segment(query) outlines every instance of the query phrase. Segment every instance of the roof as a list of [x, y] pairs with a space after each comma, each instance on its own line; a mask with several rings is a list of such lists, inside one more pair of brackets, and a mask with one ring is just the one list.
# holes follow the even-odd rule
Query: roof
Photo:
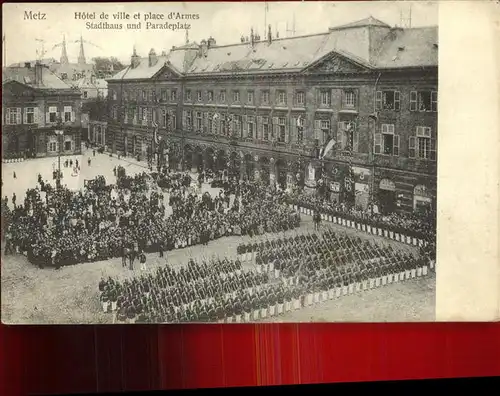
[[167, 56], [160, 56], [156, 64], [150, 68], [147, 56], [141, 59], [139, 65], [134, 68], [129, 67], [115, 75], [109, 80], [134, 79], [147, 79], [152, 77], [168, 62], [168, 66], [181, 74], [192, 76], [213, 74], [278, 72], [298, 72], [317, 62], [321, 62], [324, 57], [332, 53], [338, 53], [354, 63], [370, 69], [385, 68], [402, 68], [428, 66], [437, 66], [437, 26], [422, 28], [392, 28], [387, 24], [371, 16], [349, 24], [331, 28], [325, 33], [276, 39], [272, 39], [270, 43], [265, 39], [252, 43], [248, 42], [219, 46], [214, 45], [205, 50], [194, 42], [180, 47], [173, 47]]
[[437, 27], [420, 27], [422, 28], [400, 29], [394, 29], [389, 37], [382, 43], [375, 60], [377, 67], [382, 68], [400, 68], [413, 67], [434, 66], [438, 66], [438, 32]]
[[59, 74], [64, 73], [68, 74], [86, 72], [90, 72], [94, 70], [94, 65], [90, 64], [69, 63], [65, 64], [57, 63], [53, 63], [49, 65], [50, 70], [54, 72]]
[[102, 89], [106, 89], [107, 87], [107, 83], [105, 79], [93, 79], [89, 77], [85, 77], [75, 81], [74, 86], [79, 89], [86, 88]]
[[62, 80], [45, 66], [42, 66], [42, 80], [41, 84], [35, 84], [35, 67], [28, 68], [24, 67], [8, 67], [2, 69], [2, 84], [11, 81], [16, 81], [25, 85], [38, 89], [65, 90], [72, 90], [71, 86]]
[[57, 63], [57, 60], [54, 58], [43, 58], [45, 59], [35, 60], [29, 60], [12, 64], [7, 67], [24, 67], [26, 63], [30, 63], [31, 66], [34, 67], [34, 65], [38, 62], [44, 65], [49, 65], [55, 63]]
[[107, 80], [138, 79], [146, 79], [151, 78], [163, 68], [168, 61], [172, 64], [169, 66], [176, 70], [177, 68], [182, 69], [182, 64], [184, 56], [184, 52], [175, 54], [174, 55], [172, 50], [167, 56], [157, 56], [157, 62], [153, 66], [149, 66], [149, 58], [147, 57], [139, 59], [139, 64], [133, 68], [130, 65]]

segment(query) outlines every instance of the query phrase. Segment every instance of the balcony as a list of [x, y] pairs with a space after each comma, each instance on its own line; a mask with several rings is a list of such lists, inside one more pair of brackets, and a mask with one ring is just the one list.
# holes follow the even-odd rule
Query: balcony
[[408, 158], [398, 156], [382, 155], [375, 155], [373, 162], [374, 165], [383, 167], [392, 168], [427, 174], [436, 174], [437, 170], [437, 161], [433, 161], [429, 160]]

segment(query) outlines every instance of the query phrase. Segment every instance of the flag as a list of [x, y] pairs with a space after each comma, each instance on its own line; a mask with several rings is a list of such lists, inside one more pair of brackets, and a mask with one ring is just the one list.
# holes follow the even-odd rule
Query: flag
[[154, 129], [154, 140], [156, 144], [159, 144], [159, 141], [160, 139], [158, 135], [158, 124], [154, 121], [152, 121], [152, 125]]

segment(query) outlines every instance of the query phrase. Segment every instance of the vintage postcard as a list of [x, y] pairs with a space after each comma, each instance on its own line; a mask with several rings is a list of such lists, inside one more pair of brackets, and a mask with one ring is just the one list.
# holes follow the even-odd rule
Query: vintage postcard
[[439, 3], [435, 2], [325, 2], [169, 3], [3, 4], [2, 131], [2, 323], [15, 324], [235, 323], [262, 322], [378, 322], [435, 321], [436, 317], [436, 226], [439, 210], [437, 197], [442, 185], [438, 183], [440, 95]]

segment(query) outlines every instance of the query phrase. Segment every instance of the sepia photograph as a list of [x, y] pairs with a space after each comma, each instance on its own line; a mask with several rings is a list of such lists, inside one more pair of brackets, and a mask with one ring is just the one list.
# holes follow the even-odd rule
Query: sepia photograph
[[3, 4], [1, 321], [6, 324], [87, 324], [313, 322], [427, 322], [436, 320], [436, 240], [438, 173], [438, 2], [263, 2], [246, 2]]

